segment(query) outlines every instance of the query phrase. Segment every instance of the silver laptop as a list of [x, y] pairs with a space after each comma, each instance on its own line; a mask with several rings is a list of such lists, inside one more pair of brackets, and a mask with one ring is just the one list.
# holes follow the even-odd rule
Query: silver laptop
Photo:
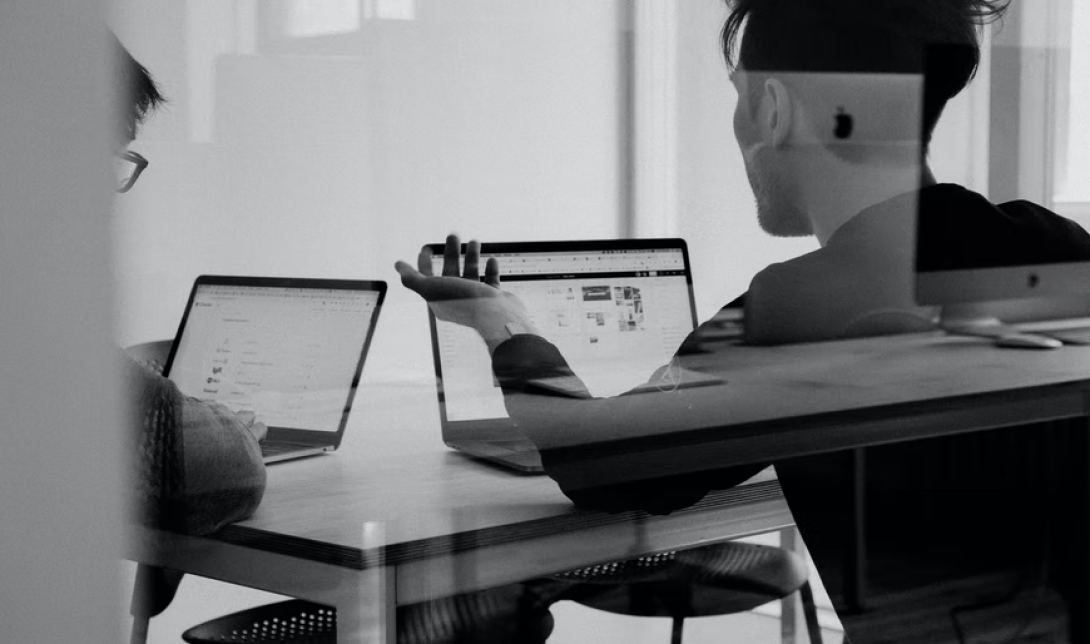
[[186, 395], [217, 402], [234, 411], [252, 411], [268, 428], [268, 435], [261, 445], [266, 464], [335, 450], [340, 445], [386, 288], [382, 281], [203, 276], [196, 280], [163, 372]]
[[[642, 386], [655, 369], [668, 362], [697, 323], [686, 243], [679, 239], [495, 243], [482, 245], [482, 258], [495, 257], [500, 261], [503, 289], [521, 296], [537, 328], [556, 346], [595, 396], [613, 396]], [[527, 473], [542, 472], [540, 455], [506, 412], [501, 391], [493, 377], [489, 356], [474, 331], [431, 317], [431, 335], [437, 379], [442, 435], [445, 444], [467, 454]], [[439, 274], [443, 260], [443, 244], [431, 244], [433, 268]], [[686, 386], [720, 382], [709, 378], [685, 378]]]

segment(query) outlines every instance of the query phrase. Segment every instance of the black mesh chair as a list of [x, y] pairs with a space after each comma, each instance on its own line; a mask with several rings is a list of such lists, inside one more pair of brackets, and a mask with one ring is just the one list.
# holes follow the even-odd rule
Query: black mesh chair
[[556, 600], [567, 599], [588, 607], [623, 615], [649, 617], [668, 617], [673, 619], [672, 644], [680, 644], [685, 618], [737, 614], [800, 592], [810, 642], [822, 642], [805, 560], [787, 549], [737, 542], [727, 542], [688, 550], [670, 552], [570, 571], [550, 578], [569, 586], [556, 593]]
[[[528, 589], [520, 585], [513, 585], [401, 607], [396, 610], [397, 622], [396, 635], [398, 644], [543, 644], [554, 629], [552, 613]], [[328, 607], [300, 600], [291, 600], [245, 610], [198, 625], [182, 634], [183, 641], [192, 644], [232, 643], [247, 644], [337, 644], [336, 611]]]
[[[671, 643], [680, 644], [685, 618], [737, 614], [800, 592], [810, 642], [820, 644], [822, 640], [804, 560], [786, 549], [744, 543], [730, 542], [690, 550], [665, 553], [570, 571], [524, 585], [519, 584], [397, 608], [397, 643], [402, 644], [544, 644], [555, 625], [548, 606], [564, 599], [620, 615], [673, 618]], [[336, 611], [327, 607], [296, 599], [246, 610], [193, 627], [182, 635], [189, 644], [233, 643], [246, 644], [336, 644]]]

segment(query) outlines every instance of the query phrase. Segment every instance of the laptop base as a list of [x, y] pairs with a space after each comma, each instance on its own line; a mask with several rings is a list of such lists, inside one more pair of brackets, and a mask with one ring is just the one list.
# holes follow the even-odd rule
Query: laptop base
[[478, 440], [458, 440], [445, 442], [448, 446], [469, 456], [483, 460], [523, 474], [544, 474], [544, 469], [541, 462], [540, 455], [529, 441], [499, 441], [493, 442]]
[[[276, 463], [323, 454], [334, 450], [333, 445], [317, 446], [278, 445], [274, 444], [267, 445], [262, 444], [262, 460], [265, 465]], [[267, 451], [268, 448], [275, 448], [270, 450]]]

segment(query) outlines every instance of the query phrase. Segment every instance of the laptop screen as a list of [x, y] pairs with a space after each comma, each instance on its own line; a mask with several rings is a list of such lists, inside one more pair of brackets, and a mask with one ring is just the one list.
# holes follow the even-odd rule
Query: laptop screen
[[184, 394], [221, 403], [234, 411], [253, 411], [257, 419], [272, 427], [337, 433], [357, 382], [361, 361], [382, 292], [372, 290], [202, 283], [198, 279], [168, 367], [168, 375]]
[[[549, 341], [555, 344], [595, 396], [617, 395], [645, 382], [655, 369], [668, 362], [696, 323], [685, 245], [677, 239], [677, 246], [584, 249], [534, 250], [535, 244], [486, 244], [482, 250], [482, 267], [487, 257], [498, 258], [503, 289], [521, 297], [534, 324]], [[442, 385], [445, 419], [450, 422], [508, 418], [501, 393], [492, 376], [490, 359], [481, 339], [470, 329], [436, 319], [434, 341]], [[433, 246], [433, 266], [438, 274], [443, 261], [441, 247]]]

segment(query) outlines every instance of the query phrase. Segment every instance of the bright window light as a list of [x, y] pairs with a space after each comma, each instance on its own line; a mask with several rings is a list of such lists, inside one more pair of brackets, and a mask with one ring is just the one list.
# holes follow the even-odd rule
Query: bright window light
[[285, 34], [290, 37], [309, 37], [353, 32], [359, 30], [361, 25], [361, 13], [360, 0], [290, 0], [286, 3], [285, 26]]
[[1090, 32], [1090, 2], [1076, 0], [1073, 4], [1072, 31], [1071, 48], [1066, 153], [1066, 158], [1058, 159], [1060, 171], [1057, 176], [1056, 199], [1060, 202], [1090, 202], [1090, 184], [1087, 180], [1090, 175], [1090, 39], [1077, 36]]
[[396, 20], [411, 20], [415, 19], [416, 9], [416, 4], [415, 0], [373, 0], [374, 4], [374, 17], [379, 19]]

